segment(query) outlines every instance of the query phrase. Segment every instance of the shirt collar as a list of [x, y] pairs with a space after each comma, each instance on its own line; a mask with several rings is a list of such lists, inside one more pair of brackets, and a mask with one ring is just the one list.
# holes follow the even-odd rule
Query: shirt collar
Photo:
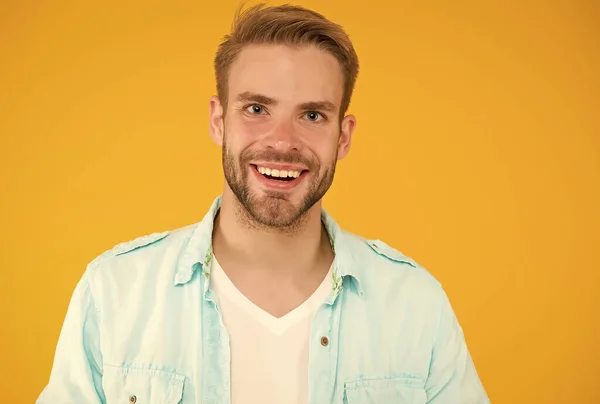
[[[212, 258], [213, 254], [212, 245], [212, 237], [214, 226], [214, 221], [221, 207], [222, 201], [222, 195], [218, 195], [214, 200], [209, 210], [204, 217], [193, 229], [192, 233], [184, 247], [178, 263], [174, 281], [175, 285], [187, 284], [198, 270], [205, 277], [204, 288], [204, 294], [206, 295], [209, 285]], [[326, 210], [321, 209], [321, 219], [325, 226], [335, 256], [332, 273], [332, 293], [330, 297], [331, 304], [345, 285], [345, 278], [352, 278], [356, 293], [362, 295], [358, 277], [359, 261], [354, 255], [349, 235], [344, 232]]]

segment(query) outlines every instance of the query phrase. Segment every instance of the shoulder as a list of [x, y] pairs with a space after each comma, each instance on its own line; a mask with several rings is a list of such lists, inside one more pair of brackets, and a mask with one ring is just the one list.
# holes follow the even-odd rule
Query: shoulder
[[438, 298], [442, 288], [440, 282], [422, 265], [413, 258], [405, 254], [398, 249], [380, 239], [369, 239], [344, 231], [345, 240], [356, 264], [355, 269], [366, 289], [378, 290], [403, 291], [417, 294], [427, 298]]
[[356, 259], [370, 263], [375, 263], [379, 266], [385, 266], [397, 271], [408, 270], [417, 273], [428, 273], [427, 270], [411, 257], [406, 255], [399, 250], [380, 239], [368, 239], [347, 231], [342, 231], [344, 241], [344, 245]]
[[89, 263], [86, 271], [90, 276], [94, 278], [115, 270], [126, 267], [130, 270], [137, 268], [144, 268], [152, 266], [150, 264], [158, 262], [157, 258], [171, 252], [175, 253], [185, 245], [185, 242], [190, 236], [196, 226], [195, 224], [179, 228], [153, 233], [136, 237], [130, 240], [118, 243], [111, 248], [103, 252], [97, 256]]

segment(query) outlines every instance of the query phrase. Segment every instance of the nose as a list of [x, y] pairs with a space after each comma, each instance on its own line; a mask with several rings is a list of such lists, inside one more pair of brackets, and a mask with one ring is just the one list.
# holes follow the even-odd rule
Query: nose
[[266, 139], [266, 147], [275, 151], [283, 153], [294, 150], [298, 152], [300, 143], [298, 135], [292, 121], [287, 119], [279, 122], [273, 127]]

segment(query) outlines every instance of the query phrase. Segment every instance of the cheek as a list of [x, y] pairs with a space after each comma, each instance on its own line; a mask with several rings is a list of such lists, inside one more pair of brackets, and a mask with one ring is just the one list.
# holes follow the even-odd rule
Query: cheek
[[234, 121], [227, 127], [226, 131], [227, 137], [230, 137], [229, 141], [235, 144], [238, 149], [242, 150], [251, 145], [259, 139], [262, 133], [265, 133], [268, 129], [252, 123]]
[[234, 121], [228, 121], [225, 126], [225, 143], [232, 149], [243, 149], [248, 142], [251, 137], [251, 134], [245, 126], [238, 123]]
[[330, 134], [326, 139], [326, 141], [321, 142], [319, 149], [319, 154], [320, 158], [324, 163], [328, 163], [335, 159], [338, 153], [339, 144], [338, 143], [338, 138], [339, 138], [337, 134]]

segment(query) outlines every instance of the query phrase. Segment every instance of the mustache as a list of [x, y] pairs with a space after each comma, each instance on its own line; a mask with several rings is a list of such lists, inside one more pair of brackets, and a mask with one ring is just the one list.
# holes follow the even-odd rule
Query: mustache
[[309, 167], [314, 167], [317, 165], [315, 161], [297, 152], [291, 152], [283, 153], [272, 150], [263, 150], [259, 151], [253, 150], [247, 150], [241, 154], [240, 158], [243, 163], [247, 163], [254, 160], [259, 160], [267, 162], [294, 164], [300, 164]]

